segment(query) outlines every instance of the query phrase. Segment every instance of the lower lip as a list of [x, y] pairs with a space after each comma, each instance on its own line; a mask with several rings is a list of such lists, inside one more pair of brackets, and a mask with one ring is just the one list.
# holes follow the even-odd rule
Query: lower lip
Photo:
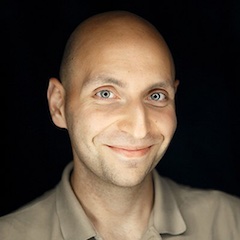
[[109, 146], [109, 148], [113, 150], [113, 151], [117, 153], [125, 156], [131, 158], [142, 157], [148, 153], [150, 149], [150, 147], [142, 149], [135, 150], [131, 150], [120, 148]]

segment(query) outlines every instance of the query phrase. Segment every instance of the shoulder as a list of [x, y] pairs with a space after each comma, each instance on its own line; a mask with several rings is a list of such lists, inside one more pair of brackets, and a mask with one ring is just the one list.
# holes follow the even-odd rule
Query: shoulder
[[[204, 189], [196, 188], [177, 183], [174, 181], [168, 178], [163, 177], [163, 179], [168, 185], [171, 188], [172, 192], [177, 200], [179, 202], [180, 206], [188, 205], [188, 207], [195, 206], [203, 207], [203, 206], [208, 207], [212, 205], [216, 206], [215, 207], [227, 209], [227, 208], [231, 209], [232, 208], [235, 210], [239, 210], [240, 212], [240, 198], [237, 196], [235, 196], [219, 190], [209, 189]], [[197, 206], [196, 205], [198, 202]]]
[[50, 222], [52, 222], [53, 218], [56, 218], [55, 207], [55, 202], [56, 196], [55, 189], [54, 189], [47, 192], [38, 198], [22, 207], [14, 212], [1, 217], [0, 218], [0, 239], [9, 240], [17, 239], [19, 240], [35, 239], [39, 238], [37, 237], [40, 233], [44, 238], [44, 232], [46, 232], [50, 225]]
[[203, 232], [216, 235], [216, 239], [224, 239], [224, 235], [228, 239], [239, 239], [235, 237], [240, 236], [240, 198], [218, 190], [193, 188], [192, 187], [179, 184], [167, 178], [161, 178], [170, 189], [176, 201], [180, 211], [187, 225], [189, 230], [193, 230], [195, 232]]

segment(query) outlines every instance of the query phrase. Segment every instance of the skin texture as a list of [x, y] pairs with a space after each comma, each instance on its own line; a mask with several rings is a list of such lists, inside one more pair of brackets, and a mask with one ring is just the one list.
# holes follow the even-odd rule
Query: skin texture
[[178, 83], [175, 79], [175, 71], [171, 54], [163, 38], [155, 28], [145, 20], [131, 13], [122, 11], [117, 11], [99, 14], [88, 19], [77, 27], [70, 37], [65, 49], [60, 72], [61, 81], [52, 77], [49, 82], [48, 95], [49, 107], [53, 122], [59, 127], [68, 129], [73, 153], [74, 170], [71, 177], [71, 184], [76, 195], [96, 229], [104, 239], [140, 239], [146, 229], [153, 204], [153, 192], [152, 171], [166, 151], [176, 129], [177, 124], [174, 99]]

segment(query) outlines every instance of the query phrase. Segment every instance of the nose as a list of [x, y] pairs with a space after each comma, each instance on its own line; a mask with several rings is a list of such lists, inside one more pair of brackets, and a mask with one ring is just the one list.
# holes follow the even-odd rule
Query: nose
[[129, 134], [136, 139], [142, 139], [147, 136], [150, 130], [150, 121], [149, 117], [148, 110], [144, 105], [145, 104], [139, 101], [140, 102], [135, 103], [131, 103], [126, 105], [123, 110], [123, 118], [119, 121], [119, 125], [118, 126], [120, 130]]

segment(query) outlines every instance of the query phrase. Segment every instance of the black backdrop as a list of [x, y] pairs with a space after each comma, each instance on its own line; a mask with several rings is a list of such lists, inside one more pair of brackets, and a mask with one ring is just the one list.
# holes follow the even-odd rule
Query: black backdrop
[[72, 0], [58, 1], [23, 1], [11, 0], [2, 4], [1, 13], [1, 21], [3, 25], [1, 29], [2, 50], [1, 59], [1, 92], [7, 107], [5, 112], [1, 115], [4, 120], [2, 126], [2, 134], [7, 133], [6, 139], [2, 136], [4, 154], [1, 163], [0, 215], [3, 215], [12, 211], [35, 198], [54, 186], [60, 179], [63, 168], [72, 158], [68, 136], [66, 131], [58, 129], [52, 124], [49, 115], [46, 97], [46, 92], [48, 80], [51, 76], [58, 76], [58, 70], [64, 46], [69, 35], [81, 20], [96, 13], [109, 10], [130, 10], [148, 19], [158, 28], [167, 41], [175, 59], [177, 70], [177, 76], [181, 81], [177, 95], [178, 129], [166, 154], [159, 164], [157, 168], [160, 173], [173, 179], [178, 182], [196, 187], [218, 189], [240, 197], [240, 155], [239, 151], [240, 145], [239, 135], [240, 131], [239, 63], [240, 45], [240, 1], [204, 0], [181, 1], [177, 0], [143, 1], [76, 1]]

